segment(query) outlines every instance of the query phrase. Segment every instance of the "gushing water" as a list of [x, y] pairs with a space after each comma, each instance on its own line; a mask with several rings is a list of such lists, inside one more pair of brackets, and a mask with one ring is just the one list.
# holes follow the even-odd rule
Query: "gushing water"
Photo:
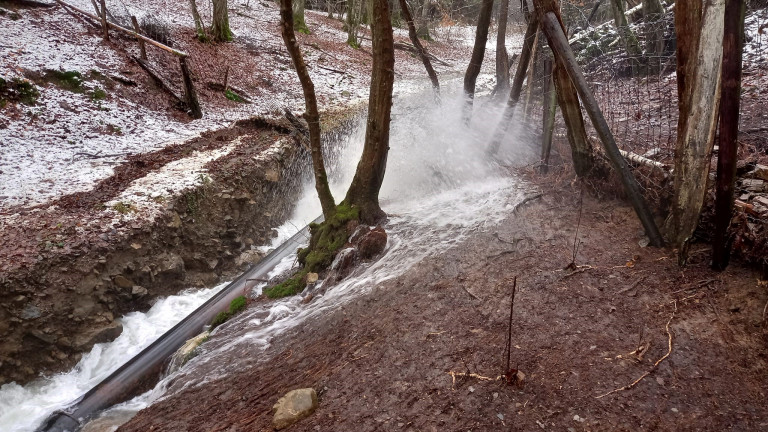
[[[90, 431], [114, 430], [138, 411], [158, 399], [178, 392], [187, 387], [201, 385], [265, 359], [260, 356], [275, 337], [355, 297], [373, 291], [378, 283], [397, 277], [424, 259], [457, 245], [474, 232], [497, 224], [525, 194], [525, 189], [484, 156], [485, 147], [501, 114], [499, 107], [482, 107], [476, 110], [471, 127], [464, 125], [461, 115], [461, 98], [445, 99], [436, 107], [429, 92], [397, 99], [394, 104], [387, 172], [381, 193], [382, 208], [390, 215], [386, 227], [390, 239], [382, 258], [364, 267], [306, 305], [299, 296], [251, 308], [218, 328], [211, 339], [201, 346], [201, 353], [174, 374], [166, 377], [152, 390], [107, 411], [83, 429]], [[115, 342], [98, 345], [70, 372], [23, 387], [8, 383], [0, 389], [0, 431], [30, 431], [47, 415], [78, 397], [138, 352], [216, 292], [218, 287], [160, 300], [147, 314], [130, 314], [123, 318], [124, 332]], [[330, 154], [332, 190], [337, 201], [342, 200], [361, 153], [365, 130], [364, 120], [360, 120]], [[311, 180], [308, 176], [303, 192], [289, 221], [277, 228], [272, 247], [281, 243], [319, 215], [320, 207]], [[522, 164], [532, 159], [531, 149], [513, 126], [506, 144], [499, 157], [509, 164]], [[269, 277], [284, 273], [295, 266], [296, 257], [292, 254], [282, 261]], [[226, 332], [227, 337], [215, 338], [217, 332]], [[254, 288], [256, 296], [266, 284]]]

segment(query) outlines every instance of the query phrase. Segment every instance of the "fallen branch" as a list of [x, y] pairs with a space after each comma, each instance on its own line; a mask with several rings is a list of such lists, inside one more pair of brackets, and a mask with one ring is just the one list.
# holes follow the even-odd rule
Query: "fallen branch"
[[129, 154], [131, 154], [127, 152], [110, 154], [101, 154], [101, 151], [94, 154], [85, 152], [78, 152], [73, 154], [71, 162], [74, 162], [76, 156], [82, 156], [89, 159], [94, 159], [107, 158], [124, 156]]
[[55, 4], [36, 1], [34, 0], [10, 0], [9, 3], [11, 4], [28, 7], [41, 8], [48, 8], [55, 7]]
[[[409, 52], [413, 54], [418, 54], [417, 48], [411, 44], [403, 42], [394, 42], [394, 48], [400, 50]], [[430, 53], [425, 53], [428, 58], [433, 61], [447, 67], [451, 67], [451, 64], [446, 62], [442, 60]]]
[[665, 177], [669, 175], [672, 171], [668, 166], [662, 163], [648, 158], [641, 155], [623, 150], [618, 150], [624, 158], [632, 162], [639, 164], [648, 166], [660, 170]]
[[482, 299], [471, 293], [467, 288], [462, 285], [461, 284], [462, 289], [473, 298], [477, 300], [482, 301]]
[[347, 73], [343, 71], [327, 67], [320, 65], [316, 65], [318, 68], [330, 71], [336, 73], [344, 75], [348, 74]]
[[512, 213], [516, 213], [518, 209], [529, 202], [530, 202], [542, 197], [544, 193], [538, 193], [538, 194], [526, 197], [527, 198], [523, 199], [520, 203], [516, 204], [512, 211]]
[[596, 397], [596, 399], [599, 399], [609, 395], [617, 392], [631, 389], [646, 377], [656, 370], [659, 364], [668, 357], [669, 357], [672, 351], [672, 334], [670, 330], [670, 324], [674, 316], [677, 311], [677, 300], [674, 303], [674, 310], [671, 315], [667, 323], [665, 328], [668, 336], [668, 352], [658, 360], [654, 364], [651, 369], [646, 372], [633, 382], [623, 387], [615, 389], [609, 392], [602, 395]]

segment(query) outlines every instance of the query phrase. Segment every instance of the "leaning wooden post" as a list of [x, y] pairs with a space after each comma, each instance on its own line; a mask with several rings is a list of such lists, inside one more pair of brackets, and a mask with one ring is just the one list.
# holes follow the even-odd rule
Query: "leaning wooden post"
[[[144, 41], [143, 40], [139, 38], [138, 41], [140, 49], [140, 58], [143, 60], [147, 60], [146, 50]], [[138, 34], [141, 32], [139, 24], [136, 17], [135, 16], [131, 16], [131, 20], [134, 28], [134, 31]]]
[[653, 246], [659, 247], [663, 246], [663, 239], [644, 198], [640, 192], [639, 185], [630, 170], [625, 160], [620, 153], [613, 136], [603, 115], [579, 67], [565, 35], [556, 11], [553, 7], [544, 10], [541, 1], [536, 1], [536, 9], [541, 21], [542, 28], [555, 55], [559, 57], [568, 74], [576, 88], [583, 104], [603, 144], [606, 154], [619, 175], [625, 190]]
[[720, 271], [728, 266], [730, 251], [730, 244], [728, 232], [732, 216], [737, 160], [737, 140], [739, 120], [740, 96], [742, 73], [742, 57], [744, 38], [744, 24], [745, 2], [741, 0], [726, 0], [725, 7], [721, 96], [719, 111], [719, 149], [717, 167], [715, 212], [715, 229], [713, 243], [713, 252], [712, 269]]
[[108, 26], [107, 22], [106, 9], [106, 5], [105, 0], [100, 0], [101, 9], [100, 11], [101, 15], [100, 17], [102, 26], [103, 36], [104, 40], [108, 41], [109, 39]]
[[544, 67], [544, 77], [545, 81], [543, 94], [544, 98], [543, 109], [542, 139], [541, 156], [542, 163], [541, 168], [541, 173], [547, 173], [554, 129], [556, 106], [556, 92], [554, 88], [553, 76], [553, 60], [550, 58], [546, 58], [543, 63]]
[[192, 117], [197, 119], [202, 118], [202, 112], [191, 77], [191, 75], [186, 61], [188, 57], [184, 56], [179, 56], [179, 60], [182, 74], [186, 101], [191, 113]]
[[538, 30], [538, 21], [533, 15], [528, 23], [523, 45], [519, 59], [516, 71], [505, 109], [501, 120], [497, 127], [487, 151], [488, 155], [493, 155], [497, 153], [502, 140], [513, 117], [515, 108], [519, 100], [526, 74], [530, 61], [535, 38]]

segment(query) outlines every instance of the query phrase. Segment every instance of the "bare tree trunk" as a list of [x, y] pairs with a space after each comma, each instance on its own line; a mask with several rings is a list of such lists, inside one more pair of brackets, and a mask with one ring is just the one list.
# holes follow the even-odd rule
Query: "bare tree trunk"
[[633, 75], [638, 73], [639, 59], [642, 53], [636, 36], [629, 26], [625, 13], [624, 0], [611, 0], [611, 4], [614, 17], [614, 22], [619, 35], [623, 42], [628, 55], [630, 56], [630, 63]]
[[477, 77], [479, 75], [484, 57], [494, 0], [482, 0], [481, 8], [479, 13], [475, 39], [471, 59], [465, 74], [464, 81], [464, 92], [466, 99], [464, 117], [467, 124], [471, 118], [471, 113]]
[[372, 41], [373, 62], [369, 101], [369, 109], [364, 148], [351, 185], [344, 201], [359, 208], [361, 223], [375, 224], [387, 215], [380, 208], [378, 196], [385, 173], [389, 144], [389, 133], [394, 75], [394, 42], [389, 10], [388, 0], [373, 0]]
[[207, 38], [205, 27], [199, 14], [198, 9], [196, 4], [196, 0], [189, 0], [191, 10], [195, 26], [197, 37], [200, 41], [205, 41]]
[[497, 127], [487, 151], [487, 154], [492, 156], [497, 153], [503, 138], [513, 117], [516, 106], [519, 100], [528, 67], [530, 62], [532, 51], [538, 30], [538, 20], [532, 15], [529, 19], [526, 32], [524, 37], [524, 41], [513, 82], [502, 118]]
[[642, 0], [643, 19], [647, 26], [652, 26], [646, 37], [645, 48], [647, 59], [647, 64], [649, 73], [659, 74], [661, 71], [662, 64], [661, 57], [664, 51], [664, 35], [666, 31], [666, 22], [664, 19], [665, 11], [659, 0]]
[[229, 25], [227, 0], [212, 0], [213, 4], [213, 14], [211, 32], [215, 41], [222, 42], [231, 41], [233, 36]]
[[675, 155], [674, 193], [670, 216], [667, 220], [666, 229], [672, 243], [678, 250], [678, 260], [681, 266], [687, 262], [689, 242], [697, 225], [705, 195], [718, 112], [721, 70], [724, 12], [724, 0], [709, 0], [703, 3], [699, 0], [677, 0], [675, 18], [678, 43], [678, 69], [679, 111], [678, 132]]
[[509, 89], [509, 82], [510, 78], [509, 69], [510, 69], [509, 58], [506, 48], [506, 35], [509, 10], [509, 0], [501, 0], [499, 10], [496, 49], [496, 92], [501, 95], [506, 94]]
[[618, 148], [608, 125], [587, 83], [571, 49], [564, 31], [564, 26], [559, 16], [555, 0], [540, 0], [536, 3], [536, 11], [542, 24], [542, 28], [558, 62], [558, 69], [561, 65], [566, 71], [576, 88], [595, 129], [603, 144], [605, 152], [619, 176], [630, 201], [648, 236], [652, 245], [659, 247], [663, 245], [663, 241], [652, 215], [640, 191], [639, 186]]
[[309, 127], [311, 158], [312, 156], [315, 185], [325, 219], [329, 220], [335, 215], [336, 209], [335, 202], [329, 186], [323, 158], [320, 131], [319, 115], [314, 87], [295, 35], [292, 8], [292, 0], [281, 0], [281, 29], [282, 37], [292, 59], [303, 89], [306, 110], [305, 117]]
[[544, 74], [545, 82], [544, 93], [542, 135], [541, 160], [542, 161], [541, 170], [542, 173], [547, 173], [548, 170], [555, 119], [556, 109], [556, 92], [554, 88], [553, 75], [553, 61], [551, 57], [544, 60]]
[[417, 33], [418, 37], [427, 40], [432, 40], [429, 31], [429, 9], [431, 4], [430, 0], [424, 0], [420, 12], [420, 17], [417, 23]]
[[100, 16], [104, 40], [107, 41], [109, 40], [108, 26], [107, 21], [107, 12], [105, 0], [100, 0], [101, 10], [100, 9], [101, 14]]
[[425, 50], [422, 45], [417, 34], [416, 28], [406, 0], [399, 0], [400, 7], [403, 15], [407, 23], [410, 39], [414, 46], [423, 64], [432, 83], [433, 88], [438, 95], [439, 93], [439, 82], [437, 74], [433, 68]]
[[541, 42], [539, 37], [541, 32], [537, 31], [534, 41], [531, 57], [531, 63], [528, 72], [524, 110], [524, 118], [526, 122], [530, 118], [532, 107], [532, 100], [535, 84], [534, 73], [535, 75], [536, 66], [539, 60], [539, 55]]
[[739, 127], [739, 116], [742, 70], [742, 56], [744, 40], [744, 24], [745, 2], [741, 0], [726, 0], [725, 9], [723, 48], [722, 83], [720, 107], [719, 138], [719, 148], [717, 170], [715, 213], [715, 232], [713, 242], [713, 254], [712, 267], [716, 270], [724, 270], [728, 264], [730, 253], [730, 238], [728, 233], [732, 216], [737, 159], [737, 139]]
[[579, 177], [584, 177], [590, 174], [595, 165], [595, 156], [591, 145], [588, 140], [584, 121], [579, 102], [578, 94], [560, 56], [555, 54], [556, 63], [554, 73], [554, 80], [558, 104], [565, 123], [575, 171]]

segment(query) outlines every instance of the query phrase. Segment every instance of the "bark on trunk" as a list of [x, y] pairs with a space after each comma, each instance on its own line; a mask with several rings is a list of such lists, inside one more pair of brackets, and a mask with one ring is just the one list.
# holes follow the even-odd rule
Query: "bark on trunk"
[[347, 0], [346, 22], [345, 25], [348, 33], [347, 44], [351, 47], [356, 49], [359, 48], [360, 44], [358, 37], [358, 29], [360, 22], [360, 0]]
[[543, 94], [544, 98], [543, 109], [542, 139], [541, 156], [542, 163], [541, 168], [541, 173], [547, 173], [554, 129], [556, 109], [556, 92], [554, 88], [553, 77], [553, 61], [551, 57], [544, 60], [544, 76], [546, 80]]
[[185, 93], [184, 96], [192, 117], [196, 119], [202, 118], [203, 114], [197, 96], [188, 66], [187, 61], [187, 57], [179, 57], [180, 66]]
[[742, 70], [742, 57], [744, 38], [744, 23], [745, 3], [741, 0], [726, 0], [725, 11], [723, 47], [722, 83], [720, 107], [719, 140], [719, 148], [717, 169], [715, 213], [715, 233], [713, 241], [713, 269], [720, 271], [727, 267], [730, 255], [730, 242], [729, 229], [733, 210], [737, 157], [737, 138], [739, 127], [739, 116]]
[[559, 55], [555, 54], [556, 62], [554, 73], [554, 80], [557, 99], [567, 131], [567, 136], [571, 149], [575, 172], [580, 177], [584, 177], [590, 174], [595, 164], [595, 156], [591, 145], [588, 140], [584, 121], [579, 102], [578, 94]]
[[309, 30], [306, 24], [305, 17], [305, 6], [306, 0], [296, 0], [293, 2], [294, 24], [295, 30], [296, 30], [302, 33], [309, 34]]
[[196, 4], [196, 0], [189, 0], [191, 12], [194, 20], [197, 37], [200, 41], [205, 41], [207, 37], [204, 25], [201, 18]]
[[[147, 60], [146, 49], [144, 41], [142, 39], [138, 39], [138, 41], [140, 49], [140, 58], [143, 60]], [[137, 34], [141, 34], [141, 30], [138, 22], [136, 17], [131, 15], [131, 19], [134, 30]]]
[[611, 0], [611, 4], [614, 17], [615, 26], [624, 45], [627, 53], [630, 57], [630, 65], [632, 69], [633, 76], [639, 72], [640, 58], [642, 55], [636, 35], [629, 26], [625, 13], [624, 0]]
[[321, 145], [319, 115], [314, 87], [295, 35], [292, 8], [292, 0], [282, 0], [280, 9], [282, 38], [291, 57], [301, 83], [305, 99], [305, 118], [308, 124], [310, 139], [310, 152], [312, 157], [315, 186], [325, 219], [329, 220], [334, 216], [336, 209], [334, 200], [328, 182]]
[[402, 14], [407, 24], [409, 32], [409, 37], [417, 52], [426, 70], [436, 94], [439, 94], [439, 82], [437, 74], [432, 66], [428, 56], [418, 37], [416, 28], [406, 0], [399, 0], [399, 2]]
[[501, 95], [506, 94], [509, 89], [509, 84], [510, 76], [509, 71], [510, 67], [509, 62], [509, 57], [506, 48], [506, 38], [507, 24], [509, 9], [509, 0], [501, 0], [499, 10], [496, 49], [496, 92]]
[[490, 143], [487, 152], [490, 157], [497, 153], [503, 138], [514, 116], [515, 109], [520, 97], [523, 83], [525, 79], [538, 29], [538, 21], [535, 16], [531, 16], [528, 22], [527, 28], [517, 68], [504, 112]]
[[563, 24], [557, 13], [556, 3], [552, 0], [541, 0], [536, 2], [537, 12], [548, 41], [558, 61], [558, 67], [563, 66], [578, 91], [594, 127], [598, 134], [603, 144], [605, 152], [619, 176], [630, 201], [648, 236], [652, 245], [659, 247], [663, 245], [663, 240], [645, 200], [640, 192], [639, 187], [625, 160], [621, 155], [606, 121], [600, 110], [596, 100], [587, 83], [566, 38]]
[[104, 40], [107, 41], [109, 40], [108, 26], [107, 21], [107, 12], [105, 0], [100, 0], [101, 9], [100, 11], [101, 13], [100, 18], [102, 27], [103, 37]]
[[213, 14], [211, 32], [215, 41], [222, 42], [232, 41], [232, 35], [229, 24], [227, 0], [213, 0]]
[[676, 29], [678, 41], [678, 72], [679, 110], [678, 133], [675, 154], [674, 196], [669, 217], [666, 226], [670, 241], [678, 250], [678, 263], [683, 266], [687, 262], [689, 242], [698, 223], [706, 189], [718, 111], [721, 71], [724, 12], [724, 0], [709, 0], [703, 3], [699, 0], [678, 0], [676, 7]]
[[466, 99], [464, 117], [466, 122], [470, 123], [472, 107], [477, 77], [479, 75], [484, 57], [494, 0], [482, 0], [476, 31], [475, 40], [471, 57], [464, 79], [464, 91]]
[[362, 223], [375, 224], [386, 216], [379, 206], [378, 194], [384, 177], [389, 147], [389, 133], [394, 75], [394, 43], [388, 3], [387, 0], [373, 0], [372, 41], [373, 62], [369, 101], [369, 109], [364, 148], [351, 185], [344, 201], [360, 208], [360, 219]]
[[664, 18], [665, 11], [659, 0], [643, 0], [642, 4], [643, 18], [646, 25], [652, 26], [646, 36], [645, 49], [647, 59], [648, 73], [660, 74], [662, 65], [661, 57], [664, 51], [664, 35], [666, 31], [666, 22]]

